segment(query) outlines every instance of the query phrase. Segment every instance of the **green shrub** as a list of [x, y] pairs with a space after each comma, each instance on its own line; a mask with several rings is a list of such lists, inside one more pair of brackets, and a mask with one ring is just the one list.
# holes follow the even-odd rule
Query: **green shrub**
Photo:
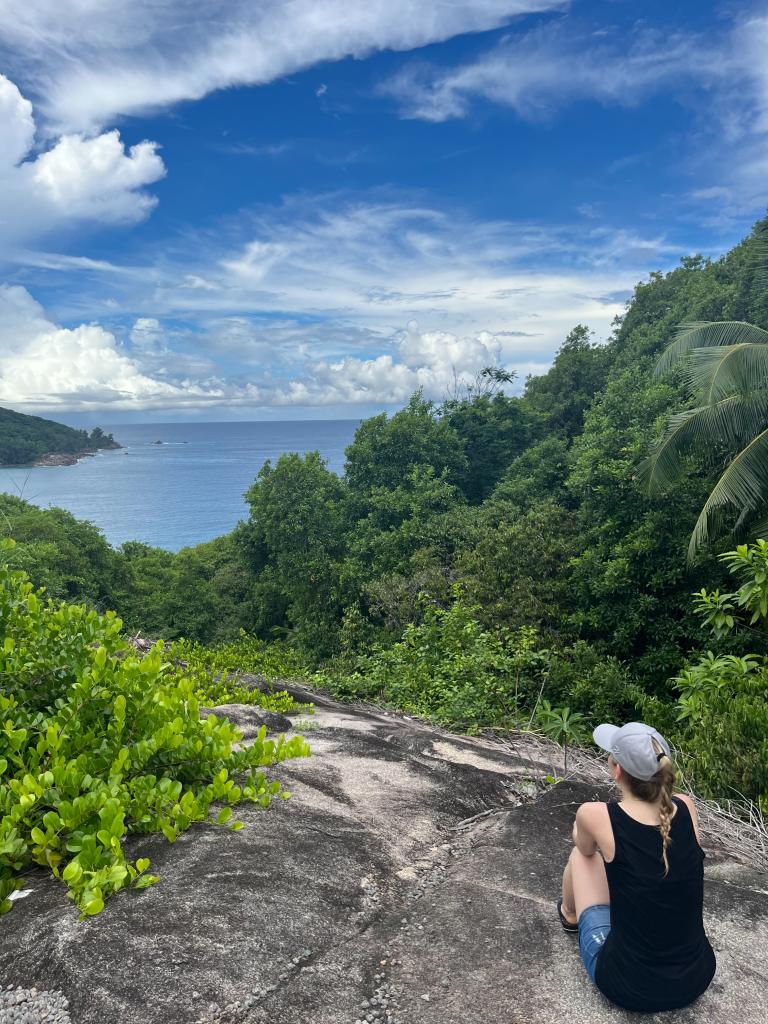
[[564, 755], [564, 772], [568, 767], [568, 753], [569, 747], [585, 743], [590, 736], [586, 726], [586, 718], [582, 713], [572, 711], [570, 707], [553, 707], [548, 700], [543, 700], [536, 708], [535, 719], [537, 727], [546, 736], [563, 747]]
[[[308, 755], [309, 747], [301, 737], [267, 741], [263, 728], [253, 745], [235, 750], [242, 735], [227, 719], [209, 715], [201, 720], [194, 679], [179, 672], [165, 659], [161, 643], [140, 659], [120, 637], [121, 622], [111, 611], [102, 616], [83, 606], [54, 602], [33, 589], [23, 572], [11, 570], [3, 560], [13, 542], [0, 542], [0, 831], [0, 913], [13, 907], [7, 896], [19, 886], [19, 874], [34, 864], [46, 867], [64, 881], [82, 916], [99, 913], [108, 895], [128, 886], [143, 888], [157, 881], [144, 857], [133, 862], [126, 857], [123, 844], [128, 833], [162, 832], [171, 843], [194, 822], [211, 822], [237, 829], [242, 824], [231, 820], [232, 806], [246, 800], [268, 806], [281, 785], [258, 770], [290, 758]], [[224, 804], [218, 812], [211, 809], [215, 801]]]
[[637, 710], [636, 701], [639, 688], [632, 680], [627, 667], [615, 658], [605, 656], [585, 641], [578, 641], [572, 645], [554, 652], [551, 660], [546, 690], [547, 697], [554, 702], [564, 702], [575, 710], [596, 721], [628, 721], [635, 717]]
[[545, 669], [547, 653], [536, 648], [537, 636], [535, 629], [523, 629], [514, 634], [501, 630], [492, 631], [484, 628], [478, 618], [479, 608], [464, 601], [459, 588], [454, 588], [454, 601], [446, 610], [422, 595], [422, 616], [419, 625], [409, 624], [398, 643], [362, 658], [355, 673], [336, 674], [331, 670], [318, 677], [337, 697], [374, 699], [410, 712], [430, 717], [441, 724], [474, 732], [483, 727], [515, 722], [523, 703], [523, 694], [534, 690]]
[[[768, 657], [761, 653], [741, 655], [707, 652], [685, 667], [672, 682], [677, 691], [673, 737], [681, 750], [679, 760], [694, 784], [704, 795], [715, 798], [746, 799], [757, 802], [764, 811], [768, 808]], [[759, 540], [721, 554], [720, 559], [739, 580], [740, 586], [733, 594], [702, 590], [694, 594], [694, 607], [717, 639], [738, 632], [764, 642], [765, 634], [758, 631], [768, 617], [768, 542]], [[659, 701], [645, 700], [646, 708], [663, 714], [665, 710]]]
[[257, 705], [269, 711], [311, 713], [311, 705], [297, 703], [284, 689], [265, 692], [258, 688], [250, 688], [240, 684], [236, 675], [240, 672], [259, 675], [268, 681], [306, 675], [310, 671], [300, 654], [285, 644], [275, 642], [269, 643], [248, 635], [242, 629], [237, 640], [223, 642], [209, 647], [184, 639], [176, 641], [168, 647], [168, 659], [181, 665], [181, 673], [194, 681], [196, 698], [204, 705], [209, 707], [230, 703]]
[[768, 810], [768, 659], [760, 655], [735, 656], [731, 655], [716, 656], [708, 651], [698, 662], [685, 669], [675, 681], [679, 690], [677, 713], [682, 764], [702, 794], [711, 797], [736, 799], [743, 797], [758, 802], [763, 810]]

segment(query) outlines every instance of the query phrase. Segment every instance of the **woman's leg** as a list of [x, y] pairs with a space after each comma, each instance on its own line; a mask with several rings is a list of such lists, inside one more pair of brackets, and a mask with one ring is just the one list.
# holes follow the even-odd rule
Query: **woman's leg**
[[573, 888], [571, 865], [570, 858], [564, 870], [562, 884], [562, 903], [561, 910], [565, 918], [571, 923], [575, 924], [577, 921]]
[[568, 920], [575, 923], [583, 910], [592, 905], [610, 903], [609, 889], [603, 860], [598, 852], [588, 858], [574, 846], [563, 874], [562, 893], [563, 897], [562, 912]]

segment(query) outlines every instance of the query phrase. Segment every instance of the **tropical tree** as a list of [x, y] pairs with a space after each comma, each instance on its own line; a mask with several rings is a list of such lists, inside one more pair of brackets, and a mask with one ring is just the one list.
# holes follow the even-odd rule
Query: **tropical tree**
[[256, 596], [270, 609], [284, 605], [286, 621], [283, 625], [290, 629], [298, 646], [322, 657], [335, 651], [344, 606], [341, 565], [347, 546], [348, 522], [346, 486], [325, 464], [316, 450], [303, 455], [292, 453], [281, 455], [274, 466], [268, 460], [245, 495], [250, 508], [250, 517], [240, 541], [254, 558], [264, 560], [255, 582]]
[[[718, 478], [700, 512], [689, 542], [688, 561], [692, 561], [698, 551], [719, 531], [729, 510], [736, 515], [735, 529], [749, 524], [753, 533], [760, 535], [768, 532], [768, 520], [758, 521], [755, 515], [768, 506], [768, 331], [754, 324], [736, 320], [712, 322], [699, 321], [681, 324], [654, 369], [658, 377], [678, 368], [695, 405], [671, 417], [664, 434], [639, 467], [638, 474], [653, 495], [664, 492], [677, 482], [691, 465], [691, 457], [698, 457], [706, 469], [715, 472]], [[756, 277], [760, 287], [768, 289], [768, 228], [763, 227], [753, 242], [757, 265]]]

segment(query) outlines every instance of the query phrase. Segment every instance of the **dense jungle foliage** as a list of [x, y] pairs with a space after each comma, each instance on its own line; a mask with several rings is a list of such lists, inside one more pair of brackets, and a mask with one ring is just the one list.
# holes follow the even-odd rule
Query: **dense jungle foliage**
[[90, 434], [84, 430], [75, 429], [44, 418], [23, 414], [0, 407], [0, 465], [25, 465], [33, 463], [39, 456], [50, 453], [76, 454], [114, 445], [114, 438], [97, 427]]
[[416, 393], [404, 409], [364, 420], [347, 450], [344, 477], [329, 472], [318, 454], [287, 454], [261, 469], [246, 495], [251, 514], [231, 534], [175, 554], [133, 542], [113, 551], [94, 528], [58, 510], [43, 512], [9, 496], [0, 496], [0, 519], [17, 544], [6, 558], [52, 595], [118, 611], [128, 629], [203, 645], [236, 643], [243, 633], [293, 652], [296, 673], [313, 671], [340, 695], [386, 701], [462, 729], [534, 724], [561, 740], [576, 741], [595, 720], [653, 715], [687, 751], [687, 769], [708, 795], [767, 798], [764, 698], [768, 676], [760, 627], [766, 609], [750, 608], [751, 624], [726, 610], [718, 626], [711, 610], [734, 585], [759, 587], [760, 560], [754, 547], [724, 560], [719, 555], [755, 538], [737, 508], [723, 508], [709, 540], [686, 559], [691, 532], [732, 452], [722, 446], [702, 462], [693, 450], [679, 456], [674, 486], [652, 495], [638, 471], [673, 416], [693, 405], [690, 382], [679, 367], [660, 375], [653, 370], [682, 323], [723, 320], [768, 328], [768, 294], [756, 258], [764, 221], [749, 238], [716, 262], [690, 256], [668, 274], [654, 273], [636, 288], [607, 345], [594, 344], [587, 325], [574, 326], [546, 374], [528, 379], [520, 396], [508, 395], [509, 374], [492, 368], [438, 405]]

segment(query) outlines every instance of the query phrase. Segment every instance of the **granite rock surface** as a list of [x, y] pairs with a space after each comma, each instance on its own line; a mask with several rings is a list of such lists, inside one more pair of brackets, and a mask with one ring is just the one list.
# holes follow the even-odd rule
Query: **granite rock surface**
[[[294, 795], [266, 811], [252, 806], [236, 811], [246, 827], [235, 833], [211, 827], [195, 827], [170, 845], [160, 836], [131, 838], [131, 853], [149, 857], [162, 882], [146, 891], [119, 893], [100, 916], [81, 923], [61, 885], [41, 872], [25, 882], [30, 891], [0, 923], [0, 984], [65, 997], [73, 1024], [357, 1024], [546, 1024], [574, 1020], [610, 1024], [640, 1019], [611, 1006], [591, 985], [580, 963], [575, 942], [560, 926], [554, 908], [575, 810], [582, 801], [606, 796], [592, 785], [571, 780], [554, 785], [538, 782], [549, 770], [540, 748], [514, 753], [484, 739], [458, 737], [406, 717], [369, 709], [353, 709], [319, 697], [312, 730], [306, 731], [313, 757], [279, 766], [276, 772]], [[711, 988], [692, 1008], [649, 1018], [671, 1024], [763, 1024], [768, 1018], [768, 876], [710, 851], [705, 896], [706, 925], [718, 957], [718, 972]], [[255, 735], [264, 713], [239, 705], [236, 719], [247, 737]], [[298, 687], [298, 700], [317, 697]]]

